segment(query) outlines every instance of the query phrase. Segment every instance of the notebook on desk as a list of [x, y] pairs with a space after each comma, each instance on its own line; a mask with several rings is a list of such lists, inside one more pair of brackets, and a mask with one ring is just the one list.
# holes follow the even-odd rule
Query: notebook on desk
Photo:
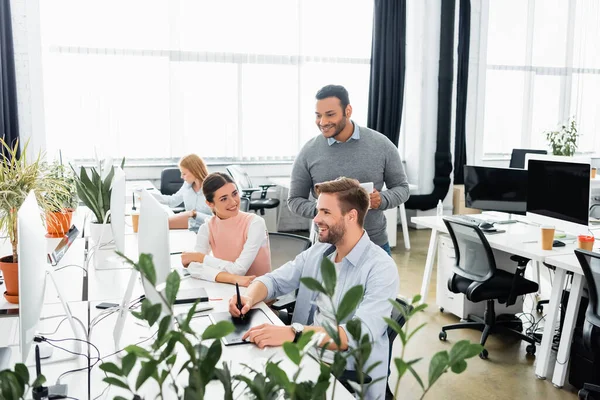
[[252, 309], [242, 318], [233, 318], [229, 312], [219, 312], [210, 314], [210, 317], [213, 323], [217, 323], [221, 321], [226, 321], [231, 322], [234, 326], [234, 331], [222, 339], [225, 346], [249, 343], [248, 341], [242, 339], [243, 335], [251, 328], [265, 323], [272, 324], [273, 323], [264, 312], [262, 309]]

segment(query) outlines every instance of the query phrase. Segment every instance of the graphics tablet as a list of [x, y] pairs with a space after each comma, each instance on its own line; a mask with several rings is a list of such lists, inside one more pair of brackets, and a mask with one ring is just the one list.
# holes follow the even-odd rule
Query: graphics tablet
[[233, 318], [229, 312], [219, 312], [210, 314], [210, 317], [213, 323], [217, 323], [221, 321], [227, 321], [232, 322], [235, 328], [234, 332], [231, 333], [222, 339], [225, 346], [232, 345], [251, 343], [245, 340], [242, 340], [243, 335], [251, 328], [265, 323], [274, 324], [261, 309], [251, 309], [244, 317], [243, 319], [237, 318]]

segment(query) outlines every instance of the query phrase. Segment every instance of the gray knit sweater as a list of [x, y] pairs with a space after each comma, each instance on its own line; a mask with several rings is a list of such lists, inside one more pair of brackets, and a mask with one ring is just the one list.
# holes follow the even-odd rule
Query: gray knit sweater
[[[372, 241], [380, 246], [387, 243], [386, 220], [383, 210], [397, 207], [409, 198], [409, 188], [405, 173], [397, 149], [389, 139], [380, 133], [365, 127], [359, 126], [360, 140], [351, 139], [343, 143], [337, 142], [329, 146], [324, 135], [319, 135], [308, 141], [297, 156], [293, 165], [288, 202], [288, 206], [292, 213], [311, 219], [316, 215], [316, 201], [308, 198], [310, 192], [315, 199], [314, 184], [335, 179], [341, 176], [357, 179], [360, 183], [373, 182], [375, 187], [381, 194], [381, 203], [379, 209], [370, 209], [366, 215], [364, 227]], [[381, 191], [385, 182], [387, 190]]]

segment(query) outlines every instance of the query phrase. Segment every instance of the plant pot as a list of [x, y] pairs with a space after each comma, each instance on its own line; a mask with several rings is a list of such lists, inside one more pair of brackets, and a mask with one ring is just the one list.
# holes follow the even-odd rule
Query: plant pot
[[0, 258], [0, 268], [2, 272], [4, 278], [6, 289], [4, 296], [7, 301], [14, 304], [18, 304], [19, 285], [18, 274], [18, 263], [12, 263], [12, 255]]
[[72, 209], [65, 209], [60, 212], [50, 212], [46, 213], [46, 225], [47, 229], [48, 237], [63, 237], [69, 230], [71, 226], [72, 218], [74, 210]]
[[95, 245], [104, 246], [113, 240], [113, 236], [110, 224], [104, 224], [93, 222], [90, 225], [90, 239]]

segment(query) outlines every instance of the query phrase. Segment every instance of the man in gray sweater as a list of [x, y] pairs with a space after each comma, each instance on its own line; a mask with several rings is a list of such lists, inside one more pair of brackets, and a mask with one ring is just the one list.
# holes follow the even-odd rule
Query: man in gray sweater
[[[315, 184], [336, 179], [341, 176], [357, 179], [362, 183], [372, 182], [374, 189], [370, 196], [370, 209], [365, 218], [364, 227], [372, 241], [391, 254], [386, 229], [386, 220], [383, 210], [397, 207], [409, 198], [409, 188], [405, 173], [397, 149], [389, 139], [380, 133], [365, 127], [360, 127], [351, 120], [352, 111], [347, 90], [343, 86], [329, 85], [319, 90], [316, 96], [316, 123], [322, 134], [308, 141], [297, 156], [293, 165], [288, 202], [288, 206], [292, 213], [311, 219], [316, 216], [316, 201], [308, 198], [310, 193], [316, 199], [314, 188]], [[384, 182], [387, 189], [381, 192]]]

